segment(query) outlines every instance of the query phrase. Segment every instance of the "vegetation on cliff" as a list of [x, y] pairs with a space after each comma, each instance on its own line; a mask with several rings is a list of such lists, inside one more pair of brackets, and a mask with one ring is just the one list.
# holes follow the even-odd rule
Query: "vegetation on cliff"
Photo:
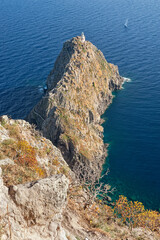
[[124, 196], [120, 196], [119, 200], [112, 207], [107, 205], [107, 193], [112, 190], [108, 185], [103, 186], [99, 178], [104, 160], [106, 156], [106, 148], [103, 142], [103, 130], [101, 116], [112, 100], [112, 91], [120, 89], [124, 79], [119, 76], [117, 67], [107, 62], [101, 52], [88, 41], [82, 42], [79, 36], [66, 42], [47, 80], [48, 89], [42, 100], [34, 107], [27, 119], [42, 131], [36, 130], [34, 126], [23, 120], [13, 120], [4, 115], [0, 119], [0, 239], [5, 240], [27, 240], [31, 239], [48, 240], [82, 240], [86, 239], [99, 240], [127, 240], [158, 240], [160, 236], [160, 214], [155, 211], [145, 210], [142, 203], [129, 201]]
[[[159, 239], [159, 234], [160, 215], [158, 212], [145, 210], [142, 204], [137, 202], [133, 203], [128, 201], [125, 197], [121, 197], [116, 203], [114, 208], [107, 205], [106, 202], [98, 198], [99, 194], [102, 189], [98, 185], [95, 175], [89, 177], [90, 172], [84, 164], [81, 170], [79, 169], [80, 165], [75, 166], [76, 175], [73, 174], [63, 159], [59, 151], [50, 141], [46, 139], [28, 123], [22, 120], [12, 120], [5, 116], [1, 118], [0, 127], [0, 151], [1, 155], [0, 163], [2, 170], [2, 176], [5, 186], [1, 185], [0, 200], [0, 228], [1, 226], [0, 236], [7, 236], [7, 239], [17, 240], [15, 231], [22, 235], [17, 239], [22, 240], [29, 238], [25, 238], [25, 231], [30, 237], [30, 239], [39, 239], [44, 240], [43, 235], [48, 233], [48, 225], [52, 221], [56, 226], [60, 226], [59, 232], [51, 230], [56, 234], [61, 234], [56, 239], [61, 240], [76, 239], [84, 240], [85, 238], [97, 240], [98, 239], [108, 240], [111, 239], [144, 239], [146, 240]], [[63, 205], [67, 207], [62, 211], [55, 209], [61, 217], [61, 220], [56, 220], [56, 214], [51, 216], [47, 214], [49, 199], [45, 200], [44, 212], [41, 212], [41, 207], [35, 207], [40, 196], [37, 196], [35, 191], [45, 190], [43, 186], [43, 182], [50, 182], [50, 179], [65, 176], [66, 177], [54, 191], [58, 191], [61, 197], [64, 193], [59, 189], [69, 181], [69, 187], [64, 196]], [[52, 186], [47, 194], [49, 198], [52, 194], [54, 199], [57, 195], [57, 192], [52, 192]], [[62, 238], [62, 231], [65, 231], [65, 238]], [[105, 193], [111, 190], [106, 187]], [[31, 191], [28, 199], [27, 191]], [[82, 174], [87, 177], [82, 179]], [[40, 220], [42, 225], [37, 225]], [[51, 180], [51, 186], [54, 184]], [[54, 205], [50, 210], [54, 209]], [[39, 180], [44, 178], [44, 181]], [[31, 205], [34, 204], [34, 209]], [[19, 217], [21, 220], [19, 224]], [[129, 228], [125, 225], [129, 225]], [[48, 240], [51, 238], [45, 238]]]
[[60, 159], [60, 152], [54, 147], [50, 141], [46, 139], [41, 136], [40, 132], [36, 131], [34, 126], [32, 126], [28, 123], [22, 120], [14, 120], [10, 119], [6, 116], [1, 117], [0, 126], [1, 135], [0, 138], [0, 165], [2, 168], [3, 179], [6, 186], [20, 184], [31, 181], [54, 174], [59, 173], [65, 171], [62, 169], [67, 169], [67, 166], [65, 162], [62, 157]]
[[88, 165], [95, 174], [99, 175], [102, 169], [102, 165], [106, 156], [106, 149], [103, 142], [103, 128], [101, 125], [101, 115], [111, 102], [113, 89], [114, 90], [120, 89], [123, 81], [118, 72], [118, 68], [112, 64], [108, 63], [105, 59], [101, 51], [96, 48], [93, 44], [87, 41], [82, 44], [80, 36], [65, 42], [61, 52], [55, 63], [54, 69], [53, 69], [48, 77], [47, 82], [48, 89], [46, 94], [38, 104], [34, 108], [29, 115], [28, 119], [31, 123], [35, 123], [39, 129], [41, 129], [44, 135], [52, 141], [61, 151], [68, 164], [73, 168], [74, 164], [78, 162], [83, 162], [83, 164]]

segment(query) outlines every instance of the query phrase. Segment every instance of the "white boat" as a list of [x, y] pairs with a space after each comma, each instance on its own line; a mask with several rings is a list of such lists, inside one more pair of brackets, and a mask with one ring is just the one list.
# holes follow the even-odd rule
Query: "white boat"
[[128, 28], [128, 19], [126, 19], [124, 26], [124, 27]]

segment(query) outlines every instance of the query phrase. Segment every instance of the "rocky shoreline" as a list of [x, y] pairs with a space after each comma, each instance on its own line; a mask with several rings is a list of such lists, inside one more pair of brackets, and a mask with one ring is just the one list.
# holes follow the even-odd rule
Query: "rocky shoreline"
[[47, 79], [47, 91], [45, 95], [33, 109], [27, 118], [30, 123], [34, 123], [42, 132], [44, 136], [52, 141], [54, 145], [60, 149], [64, 158], [71, 168], [79, 162], [88, 166], [94, 174], [100, 175], [104, 161], [107, 155], [106, 147], [103, 142], [103, 128], [101, 125], [102, 121], [101, 116], [112, 101], [112, 91], [121, 89], [124, 79], [119, 74], [118, 67], [111, 64], [106, 61], [101, 51], [96, 48], [93, 44], [88, 41], [82, 42], [81, 37], [75, 37], [64, 43], [63, 48], [55, 63], [54, 67]]
[[[150, 240], [159, 240], [159, 212], [147, 212], [152, 215], [145, 223], [149, 222], [155, 218], [153, 230], [153, 223], [152, 221], [149, 229], [138, 227], [130, 230], [125, 224], [124, 220], [115, 216], [114, 210], [103, 201], [97, 198], [101, 192], [95, 177], [99, 176], [107, 153], [106, 146], [103, 141], [103, 129], [101, 116], [107, 107], [112, 101], [112, 91], [120, 89], [125, 78], [120, 77], [116, 66], [108, 63], [101, 52], [93, 45], [87, 41], [84, 42], [79, 36], [66, 42], [47, 80], [47, 84], [48, 88], [46, 93], [39, 103], [34, 107], [28, 117], [29, 122], [22, 120], [13, 120], [6, 116], [0, 116], [0, 240], [92, 240], [135, 240], [139, 239]], [[82, 175], [86, 177], [86, 171], [93, 180], [88, 182], [89, 178], [81, 178]], [[109, 190], [108, 185], [102, 187], [107, 195]], [[41, 132], [36, 130], [34, 126], [30, 123], [34, 123]], [[74, 167], [78, 167], [82, 166], [82, 172]], [[124, 215], [127, 211], [124, 207]], [[70, 168], [74, 169], [74, 173]]]

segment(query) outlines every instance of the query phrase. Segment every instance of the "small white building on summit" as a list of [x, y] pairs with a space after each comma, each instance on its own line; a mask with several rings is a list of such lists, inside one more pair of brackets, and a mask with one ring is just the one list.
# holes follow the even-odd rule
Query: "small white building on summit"
[[85, 41], [85, 36], [83, 32], [82, 31], [81, 38], [81, 42], [84, 43]]

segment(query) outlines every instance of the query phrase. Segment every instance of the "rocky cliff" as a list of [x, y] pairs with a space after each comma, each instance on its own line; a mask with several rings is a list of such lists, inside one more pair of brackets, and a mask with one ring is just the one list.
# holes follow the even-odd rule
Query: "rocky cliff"
[[[96, 240], [99, 234], [94, 231], [88, 231], [88, 225], [85, 219], [77, 212], [79, 207], [81, 212], [85, 203], [84, 200], [86, 193], [76, 187], [76, 192], [72, 189], [75, 182], [75, 177], [64, 160], [59, 150], [47, 139], [46, 139], [27, 122], [23, 120], [16, 120], [10, 119], [5, 115], [0, 118], [0, 240], [73, 240], [89, 238]], [[109, 239], [104, 236], [104, 240]], [[77, 200], [73, 200], [76, 196]]]
[[67, 194], [69, 183], [69, 178], [63, 173], [69, 173], [69, 169], [60, 152], [50, 141], [44, 138], [28, 123], [23, 120], [14, 120], [10, 119], [6, 116], [0, 117], [0, 240], [41, 240], [46, 239], [63, 240], [67, 240], [66, 236], [67, 232], [62, 226], [61, 223], [63, 219], [63, 212], [67, 204]]
[[10, 119], [5, 115], [0, 118], [0, 239], [3, 240], [89, 240], [135, 240], [139, 239], [150, 240], [156, 240], [160, 239], [158, 234], [151, 231], [140, 228], [130, 231], [127, 226], [122, 225], [122, 222], [116, 219], [111, 208], [96, 199], [92, 204], [86, 206], [90, 195], [82, 185], [77, 182], [74, 174], [69, 168], [62, 156], [60, 150], [53, 145], [50, 140], [46, 139], [27, 122], [23, 120], [14, 120]]
[[72, 167], [78, 162], [82, 162], [84, 165], [88, 165], [92, 171], [99, 175], [102, 169], [102, 164], [106, 156], [106, 148], [103, 142], [103, 130], [101, 116], [112, 100], [112, 91], [120, 89], [124, 80], [119, 74], [118, 67], [111, 64], [106, 61], [101, 51], [96, 48], [93, 44], [88, 41], [82, 42], [80, 37], [76, 37], [64, 43], [63, 48], [55, 63], [55, 65], [48, 77], [47, 82], [48, 89], [45, 95], [37, 105], [33, 109], [27, 118], [30, 123], [34, 123], [42, 131], [44, 136], [51, 140], [61, 151], [64, 158], [68, 164]]
[[[113, 65], [106, 62], [102, 53], [94, 46], [89, 42], [82, 43], [79, 36], [65, 43], [52, 71], [47, 80], [48, 89], [46, 94], [33, 110], [28, 117], [29, 121], [37, 125], [48, 139], [47, 139], [29, 123], [23, 120], [13, 120], [5, 116], [0, 117], [0, 240], [92, 240], [135, 240], [139, 239], [150, 240], [156, 240], [160, 239], [159, 230], [160, 222], [159, 213], [147, 211], [149, 217], [145, 219], [144, 224], [137, 224], [135, 229], [131, 230], [124, 224], [124, 219], [115, 216], [115, 211], [103, 201], [95, 197], [100, 194], [94, 176], [100, 174], [103, 161], [106, 155], [105, 147], [102, 139], [103, 133], [103, 129], [101, 125], [101, 116], [112, 99], [112, 91], [121, 88], [123, 78], [119, 76], [118, 69]], [[92, 175], [90, 182], [88, 178], [81, 178], [82, 175], [86, 177], [86, 172], [91, 171]], [[81, 163], [73, 173], [69, 166], [73, 167], [77, 163]], [[80, 166], [85, 166], [81, 171]], [[106, 192], [110, 189], [106, 186]], [[149, 226], [147, 230], [143, 227]], [[126, 211], [124, 207], [124, 215]]]

